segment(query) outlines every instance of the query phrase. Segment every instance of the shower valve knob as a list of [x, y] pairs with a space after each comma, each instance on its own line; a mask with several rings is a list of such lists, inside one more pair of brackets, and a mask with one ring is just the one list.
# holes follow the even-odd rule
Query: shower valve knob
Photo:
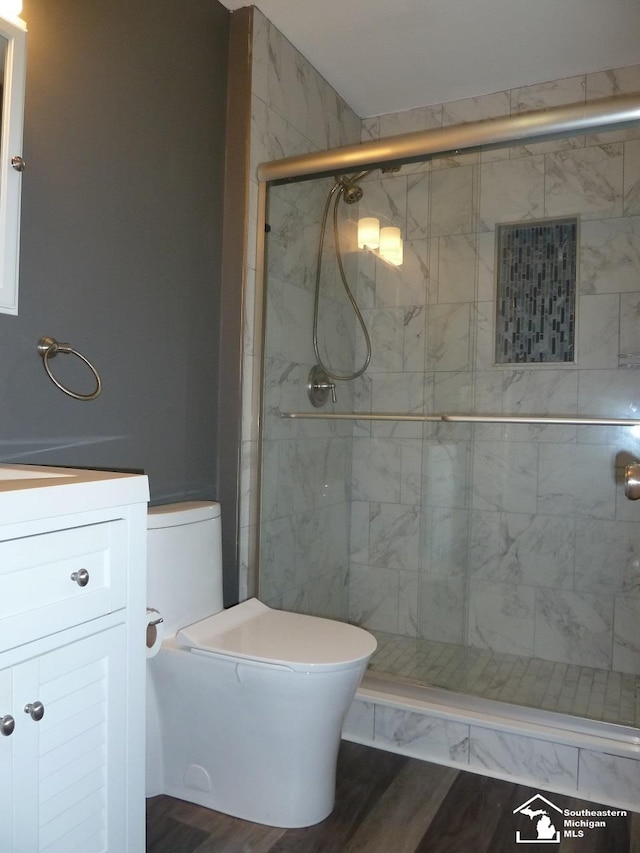
[[331, 382], [318, 382], [313, 385], [313, 390], [321, 393], [325, 392], [330, 392], [331, 396], [332, 403], [337, 403], [337, 398], [335, 386], [335, 383]]
[[320, 407], [325, 404], [330, 392], [332, 403], [336, 403], [337, 399], [335, 383], [330, 381], [325, 371], [319, 366], [314, 366], [310, 372], [308, 379], [308, 393], [310, 401], [314, 407]]

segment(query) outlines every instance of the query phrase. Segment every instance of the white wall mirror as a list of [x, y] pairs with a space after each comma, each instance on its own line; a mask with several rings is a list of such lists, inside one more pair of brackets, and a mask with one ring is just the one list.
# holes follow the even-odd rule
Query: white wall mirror
[[25, 84], [26, 68], [26, 24], [18, 17], [19, 9], [7, 10], [9, 4], [4, 0], [0, 4], [0, 122], [0, 313], [18, 314], [18, 278], [22, 171], [24, 167], [22, 152]]

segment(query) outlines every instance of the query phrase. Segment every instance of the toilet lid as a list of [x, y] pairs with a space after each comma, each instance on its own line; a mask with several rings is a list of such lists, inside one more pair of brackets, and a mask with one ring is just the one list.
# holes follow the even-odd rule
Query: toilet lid
[[250, 600], [181, 629], [176, 635], [176, 643], [178, 647], [200, 650], [264, 663], [284, 665], [294, 670], [312, 671], [345, 669], [365, 661], [376, 648], [376, 639], [365, 630], [352, 625], [328, 619], [291, 613], [272, 609], [255, 599]]

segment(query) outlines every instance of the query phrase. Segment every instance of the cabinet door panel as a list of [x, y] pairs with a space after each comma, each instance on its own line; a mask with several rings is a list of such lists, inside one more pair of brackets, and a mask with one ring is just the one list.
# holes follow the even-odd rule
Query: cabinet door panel
[[[13, 764], [14, 742], [15, 732], [10, 736], [0, 736], [0, 802], [2, 806], [0, 810], [0, 850], [10, 849], [13, 842], [13, 786], [12, 782], [14, 775]], [[15, 716], [12, 695], [12, 673], [10, 669], [0, 670], [0, 718], [8, 715]]]
[[69, 695], [60, 697], [57, 701], [50, 701], [47, 690], [42, 686], [39, 692], [39, 698], [47, 708], [55, 709], [55, 717], [47, 713], [40, 728], [40, 736], [46, 750], [68, 739], [73, 739], [77, 733], [101, 724], [105, 710], [105, 695], [104, 686], [108, 673], [102, 660], [95, 663], [96, 680], [91, 684], [79, 688]]
[[102, 853], [106, 849], [102, 840], [105, 834], [102, 823], [96, 823], [103, 817], [91, 817], [74, 827], [73, 839], [65, 835], [45, 848], [38, 848], [43, 853]]
[[37, 725], [24, 710], [26, 704], [37, 700], [37, 659], [31, 659], [12, 668], [13, 714], [16, 720], [16, 729], [12, 736], [14, 751], [14, 844], [13, 853], [29, 853], [39, 851], [37, 817], [33, 804], [37, 797], [38, 783], [38, 756]]
[[60, 790], [40, 805], [40, 823], [45, 827], [67, 808], [67, 803], [82, 801], [88, 791], [99, 791], [103, 781], [103, 761], [94, 771], [75, 780], [72, 779], [72, 770], [67, 778], [60, 778]]
[[[0, 850], [4, 853], [75, 853], [120, 853], [126, 849], [126, 787], [123, 783], [126, 754], [126, 669], [122, 664], [126, 648], [126, 626], [121, 624], [0, 672], [0, 714], [11, 713], [16, 719], [16, 730], [10, 737], [0, 737], [0, 795], [4, 795], [0, 812]], [[37, 701], [44, 705], [44, 717], [35, 721], [24, 709], [26, 704]]]
[[[115, 852], [125, 849], [125, 817], [126, 791], [121, 781], [125, 757], [125, 684], [126, 672], [122, 665], [126, 646], [126, 630], [123, 624], [45, 655], [38, 660], [38, 694], [45, 707], [45, 715], [38, 725], [40, 770], [38, 783], [39, 799], [39, 850], [55, 850], [58, 843], [62, 844], [61, 850], [72, 851], [76, 849]], [[76, 689], [68, 693], [75, 675]], [[59, 690], [59, 680], [65, 683], [64, 691]]]
[[84, 666], [80, 666], [66, 673], [67, 667], [63, 666], [56, 671], [52, 670], [49, 674], [49, 680], [42, 683], [42, 689], [46, 691], [46, 697], [48, 702], [54, 701], [66, 696], [83, 686], [95, 682], [95, 661], [92, 660]]
[[[99, 782], [89, 795], [84, 791], [78, 795], [71, 809], [63, 807], [59, 809], [53, 818], [45, 822], [41, 813], [40, 826], [39, 851], [49, 851], [64, 842], [63, 850], [67, 851], [76, 849], [82, 841], [84, 847], [89, 843], [97, 850], [106, 850], [106, 822], [104, 784]], [[92, 831], [87, 833], [88, 826], [92, 826]], [[67, 795], [71, 794], [71, 788], [67, 788]]]
[[[75, 737], [71, 738], [68, 731], [64, 731], [63, 726], [57, 727], [56, 733], [60, 736], [57, 744], [51, 738], [46, 742], [47, 735], [43, 734], [40, 743], [40, 778], [45, 779], [60, 771], [60, 767], [69, 767], [69, 784], [72, 783], [71, 775], [73, 771], [74, 762], [82, 761], [82, 757], [93, 751], [100, 751], [103, 747], [104, 738], [102, 725], [92, 725], [85, 731], [76, 731]], [[60, 779], [60, 785], [65, 781]]]

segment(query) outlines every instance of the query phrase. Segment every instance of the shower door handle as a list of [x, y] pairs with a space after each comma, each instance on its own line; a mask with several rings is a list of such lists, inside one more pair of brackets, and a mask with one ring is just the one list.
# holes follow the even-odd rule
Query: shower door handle
[[631, 500], [636, 500], [640, 499], [640, 463], [634, 463], [626, 466], [625, 469], [624, 486], [625, 496]]

